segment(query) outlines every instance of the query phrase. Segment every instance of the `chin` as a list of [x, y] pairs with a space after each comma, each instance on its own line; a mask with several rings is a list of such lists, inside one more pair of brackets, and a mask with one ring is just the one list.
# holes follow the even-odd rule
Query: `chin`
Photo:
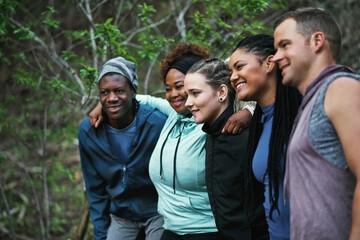
[[193, 116], [192, 115], [191, 111], [187, 108], [183, 109], [175, 109], [176, 112], [182, 115], [189, 117]]
[[283, 85], [284, 85], [292, 87], [297, 87], [293, 85], [291, 79], [285, 78], [284, 77], [282, 81]]
[[197, 125], [198, 124], [204, 123], [204, 121], [199, 120], [195, 118], [194, 117], [194, 121]]

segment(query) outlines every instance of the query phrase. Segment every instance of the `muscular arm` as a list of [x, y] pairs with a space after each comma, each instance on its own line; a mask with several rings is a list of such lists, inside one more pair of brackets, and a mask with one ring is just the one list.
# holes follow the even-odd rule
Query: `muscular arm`
[[353, 201], [352, 216], [352, 225], [350, 237], [350, 240], [360, 239], [360, 147], [360, 82], [351, 78], [343, 77], [336, 80], [329, 86], [325, 96], [324, 107], [326, 113], [336, 130], [339, 137], [350, 169], [356, 178], [356, 184]]

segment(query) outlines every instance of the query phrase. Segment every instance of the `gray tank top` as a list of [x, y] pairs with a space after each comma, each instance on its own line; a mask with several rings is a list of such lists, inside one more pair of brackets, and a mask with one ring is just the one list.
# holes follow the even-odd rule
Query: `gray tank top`
[[[315, 149], [327, 160], [336, 166], [342, 169], [348, 169], [349, 167], [346, 160], [345, 155], [338, 136], [333, 126], [325, 112], [324, 107], [324, 100], [326, 91], [328, 87], [337, 77], [336, 76], [330, 78], [324, 85], [321, 90], [314, 106], [311, 117], [310, 121], [309, 130], [309, 135], [310, 141]], [[354, 78], [360, 81], [360, 76], [349, 73], [342, 73], [341, 76], [346, 76]]]
[[[347, 73], [338, 73], [329, 76], [319, 82], [311, 89], [310, 94], [306, 95], [306, 103], [302, 104], [301, 114], [295, 121], [295, 126], [288, 146], [286, 172], [285, 181], [284, 185], [290, 199], [290, 212], [291, 240], [306, 240], [310, 239], [323, 240], [343, 240], [348, 239], [351, 227], [352, 211], [352, 202], [356, 181], [355, 177], [350, 171], [347, 165], [343, 150], [339, 151], [341, 145], [334, 129], [323, 110], [323, 101], [326, 90], [329, 84], [337, 78], [341, 76], [348, 76], [360, 80], [360, 76]], [[314, 118], [322, 122], [321, 124], [317, 122], [315, 128], [310, 122], [314, 123]], [[310, 140], [310, 131], [312, 136]]]

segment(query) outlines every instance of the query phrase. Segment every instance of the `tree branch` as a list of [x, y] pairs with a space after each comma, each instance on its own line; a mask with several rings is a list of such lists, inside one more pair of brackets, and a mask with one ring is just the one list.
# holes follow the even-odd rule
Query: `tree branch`
[[2, 196], [6, 211], [7, 217], [9, 222], [10, 230], [11, 235], [13, 240], [17, 240], [16, 239], [15, 231], [12, 218], [10, 211], [10, 210], [5, 193], [3, 190], [3, 188], [1, 182], [0, 183], [0, 188], [1, 196]]
[[144, 94], [148, 94], [148, 88], [150, 76], [151, 73], [155, 63], [157, 61], [158, 57], [160, 54], [160, 52], [158, 52], [156, 56], [152, 62], [151, 62], [150, 66], [147, 71], [144, 84]]
[[[180, 12], [177, 18], [175, 19], [176, 25], [180, 33], [182, 38], [185, 40], [186, 40], [186, 26], [184, 17], [186, 13], [191, 5], [193, 1], [194, 0], [187, 0], [187, 1], [184, 7]], [[176, 8], [175, 4], [173, 0], [170, 0], [170, 6], [173, 12], [176, 12]]]
[[124, 41], [124, 44], [126, 44], [132, 40], [132, 39], [136, 34], [146, 30], [150, 27], [151, 28], [157, 27], [158, 26], [165, 22], [169, 19], [170, 19], [171, 15], [169, 15], [159, 21], [155, 23], [153, 23], [147, 26], [145, 26], [136, 30], [129, 30], [129, 31], [125, 33], [125, 35], [130, 33], [131, 32], [130, 36]]

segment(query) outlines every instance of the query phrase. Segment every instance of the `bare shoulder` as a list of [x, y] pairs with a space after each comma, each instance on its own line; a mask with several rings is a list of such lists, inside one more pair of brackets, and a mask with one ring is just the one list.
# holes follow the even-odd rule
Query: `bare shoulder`
[[360, 177], [360, 163], [359, 159], [360, 153], [360, 147], [359, 149], [360, 142], [360, 82], [355, 79], [347, 77], [341, 77], [332, 82], [329, 86], [325, 94], [324, 107], [326, 113], [329, 119], [332, 123], [339, 137], [341, 143], [344, 150], [345, 156], [349, 165], [350, 169], [355, 175]]
[[360, 87], [360, 81], [356, 79], [351, 77], [344, 76], [342, 77], [336, 78], [329, 86], [329, 91], [332, 88], [341, 87], [345, 88], [354, 86], [355, 87]]
[[331, 119], [339, 114], [343, 114], [347, 115], [349, 112], [356, 115], [360, 115], [360, 81], [350, 77], [339, 77], [330, 84], [327, 90], [325, 95], [324, 106], [325, 111], [329, 117]]

